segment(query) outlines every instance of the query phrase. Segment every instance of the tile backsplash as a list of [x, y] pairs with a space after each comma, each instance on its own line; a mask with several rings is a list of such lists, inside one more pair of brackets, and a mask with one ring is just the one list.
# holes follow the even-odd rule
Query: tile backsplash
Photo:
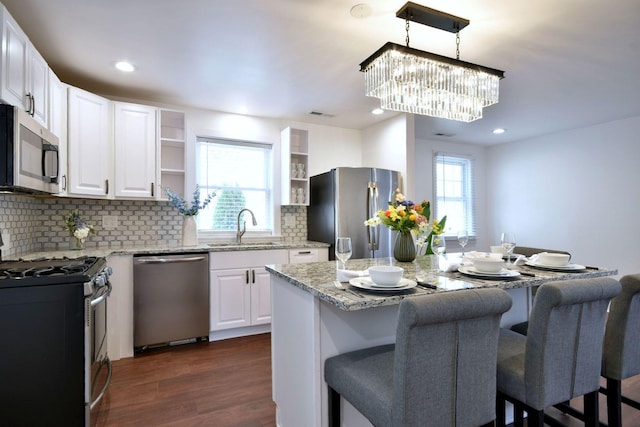
[[[73, 209], [79, 209], [81, 216], [97, 228], [98, 233], [87, 240], [87, 247], [109, 247], [163, 245], [174, 245], [180, 243], [182, 228], [182, 216], [167, 202], [150, 201], [96, 200], [61, 198], [44, 198], [7, 194], [0, 194], [0, 229], [5, 244], [2, 248], [2, 257], [6, 259], [33, 251], [57, 249], [67, 249], [69, 244], [68, 232], [64, 229], [63, 216], [68, 214]], [[282, 206], [282, 239], [288, 241], [305, 241], [307, 233], [306, 226], [306, 207]], [[117, 228], [107, 228], [102, 226], [104, 216], [117, 217]], [[293, 217], [294, 225], [285, 227], [285, 216]]]

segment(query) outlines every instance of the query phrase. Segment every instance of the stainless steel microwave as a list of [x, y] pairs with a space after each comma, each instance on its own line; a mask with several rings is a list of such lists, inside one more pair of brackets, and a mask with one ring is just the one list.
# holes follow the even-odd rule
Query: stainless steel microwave
[[38, 123], [26, 112], [20, 108], [8, 105], [0, 105], [0, 190], [5, 191], [35, 193], [57, 193], [59, 189], [58, 181], [59, 177], [59, 167], [58, 138]]

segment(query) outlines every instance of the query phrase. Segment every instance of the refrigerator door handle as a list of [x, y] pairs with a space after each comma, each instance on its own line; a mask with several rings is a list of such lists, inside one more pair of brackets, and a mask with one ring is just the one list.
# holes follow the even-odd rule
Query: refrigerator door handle
[[[372, 218], [377, 214], [378, 210], [378, 186], [376, 182], [369, 182], [368, 185], [367, 212], [367, 218]], [[380, 233], [379, 226], [370, 226], [367, 233], [368, 243], [369, 250], [379, 250], [379, 241]]]

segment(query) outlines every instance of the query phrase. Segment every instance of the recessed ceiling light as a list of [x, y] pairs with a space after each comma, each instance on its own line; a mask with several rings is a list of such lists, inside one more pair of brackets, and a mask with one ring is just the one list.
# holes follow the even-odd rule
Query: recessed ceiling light
[[116, 68], [121, 71], [126, 72], [132, 72], [136, 69], [135, 68], [131, 63], [124, 61], [120, 61], [115, 64]]
[[506, 129], [502, 128], [497, 128], [492, 131], [495, 134], [501, 134], [506, 132]]
[[380, 115], [384, 113], [384, 110], [380, 108], [377, 108], [371, 111], [371, 113], [375, 115]]

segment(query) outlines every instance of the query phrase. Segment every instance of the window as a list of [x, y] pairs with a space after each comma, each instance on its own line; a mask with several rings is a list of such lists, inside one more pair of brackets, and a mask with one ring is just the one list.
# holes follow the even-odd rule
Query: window
[[231, 230], [234, 234], [237, 228], [237, 216], [241, 209], [248, 208], [254, 213], [257, 221], [257, 227], [253, 227], [249, 212], [245, 213], [243, 217], [252, 233], [265, 234], [273, 234], [274, 223], [273, 214], [273, 198], [272, 145], [268, 144], [198, 137], [196, 143], [196, 182], [200, 187], [202, 200], [208, 193], [215, 191], [216, 195], [208, 207], [197, 216], [199, 230], [215, 235], [228, 235]]
[[435, 213], [433, 217], [439, 219], [447, 214], [447, 219], [445, 235], [456, 235], [459, 230], [466, 229], [470, 237], [476, 235], [475, 222], [474, 197], [473, 158], [464, 156], [440, 153], [434, 153]]

